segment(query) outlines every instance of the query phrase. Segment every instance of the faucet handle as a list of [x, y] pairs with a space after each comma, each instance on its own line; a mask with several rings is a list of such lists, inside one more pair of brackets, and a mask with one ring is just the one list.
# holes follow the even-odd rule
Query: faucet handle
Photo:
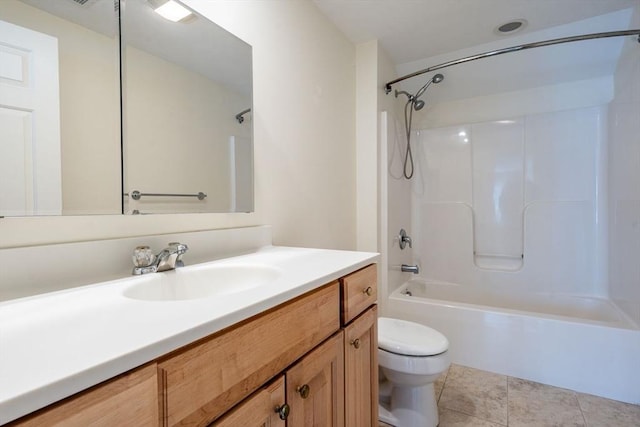
[[149, 246], [143, 245], [145, 246], [138, 246], [133, 250], [132, 260], [135, 267], [145, 267], [150, 266], [154, 262], [155, 256]]
[[134, 249], [132, 257], [133, 262], [134, 266], [132, 273], [134, 275], [139, 275], [149, 273], [153, 273], [157, 271], [157, 267], [154, 263], [156, 257], [151, 250], [149, 246], [139, 246]]
[[409, 247], [412, 248], [412, 241], [404, 229], [401, 229], [398, 238], [399, 236], [399, 245], [401, 250], [405, 249], [407, 243]]

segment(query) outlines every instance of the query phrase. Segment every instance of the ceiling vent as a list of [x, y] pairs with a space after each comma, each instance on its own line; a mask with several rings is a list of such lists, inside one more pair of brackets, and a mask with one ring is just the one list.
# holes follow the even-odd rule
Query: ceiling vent
[[505, 23], [498, 26], [494, 29], [494, 33], [500, 35], [508, 35], [513, 34], [522, 30], [527, 26], [527, 21], [523, 19], [516, 19]]

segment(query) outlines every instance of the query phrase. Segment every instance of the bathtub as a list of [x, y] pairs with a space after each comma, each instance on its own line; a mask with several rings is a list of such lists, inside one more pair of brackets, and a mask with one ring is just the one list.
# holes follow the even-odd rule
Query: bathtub
[[416, 279], [405, 283], [392, 292], [386, 305], [386, 315], [420, 323], [437, 329], [449, 338], [452, 362], [463, 365], [635, 404], [640, 404], [640, 329], [612, 303], [605, 299], [566, 295], [524, 294], [519, 296], [502, 290], [475, 292], [468, 287], [443, 283], [434, 283]]

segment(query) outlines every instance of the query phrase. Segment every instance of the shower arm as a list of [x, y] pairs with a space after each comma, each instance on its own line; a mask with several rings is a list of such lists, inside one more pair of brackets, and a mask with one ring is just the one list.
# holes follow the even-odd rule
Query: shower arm
[[244, 118], [243, 116], [247, 113], [251, 112], [251, 108], [249, 108], [242, 111], [235, 115], [235, 119], [241, 124], [244, 122]]
[[392, 89], [392, 85], [413, 77], [434, 71], [452, 66], [485, 58], [513, 52], [571, 42], [581, 41], [593, 39], [615, 37], [623, 36], [638, 35], [638, 41], [640, 44], [640, 28], [634, 30], [630, 30], [606, 32], [588, 34], [584, 35], [567, 37], [525, 44], [496, 50], [486, 52], [454, 60], [443, 63], [414, 72], [398, 78], [386, 83], [384, 87], [386, 95], [390, 93]]

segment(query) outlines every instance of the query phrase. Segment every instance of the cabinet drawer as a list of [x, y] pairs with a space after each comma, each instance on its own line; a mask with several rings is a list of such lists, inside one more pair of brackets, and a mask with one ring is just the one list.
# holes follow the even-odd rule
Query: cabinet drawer
[[159, 369], [165, 390], [164, 399], [165, 421], [167, 426], [183, 425], [196, 426], [207, 425], [283, 370], [309, 350], [320, 343], [339, 329], [339, 290], [338, 281], [328, 285], [232, 327], [187, 348], [159, 363]]
[[62, 427], [111, 426], [123, 426], [127, 425], [146, 426], [159, 426], [158, 386], [157, 369], [156, 365], [152, 364], [133, 371], [129, 373], [94, 387], [10, 424], [9, 427], [31, 427], [58, 426]]
[[342, 323], [345, 324], [349, 322], [371, 305], [375, 303], [377, 299], [377, 269], [375, 263], [340, 279], [342, 296], [341, 307], [341, 313]]

